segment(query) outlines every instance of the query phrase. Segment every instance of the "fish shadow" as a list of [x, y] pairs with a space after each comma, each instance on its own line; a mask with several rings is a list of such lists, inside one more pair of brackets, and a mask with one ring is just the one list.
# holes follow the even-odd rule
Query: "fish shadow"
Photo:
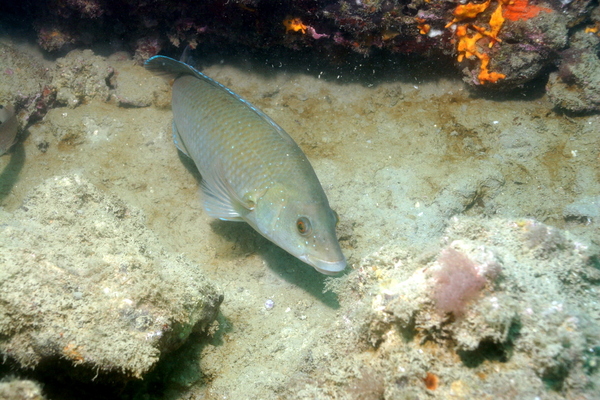
[[191, 175], [193, 175], [199, 185], [202, 181], [202, 177], [195, 164], [194, 161], [180, 150], [179, 149], [177, 150], [178, 156], [181, 162]]
[[0, 173], [0, 204], [9, 195], [19, 178], [20, 173], [24, 165], [26, 156], [23, 143], [19, 141], [12, 147], [8, 153], [3, 156], [4, 157], [10, 156], [10, 160]]
[[[265, 238], [244, 222], [234, 222], [215, 219], [210, 223], [212, 231], [227, 241], [233, 244], [235, 254], [240, 257], [254, 253], [259, 254], [266, 262], [268, 267], [281, 278], [301, 288], [327, 306], [337, 310], [340, 306], [336, 294], [330, 291], [325, 291], [327, 276], [318, 272], [311, 266], [299, 260]], [[178, 150], [178, 155], [182, 163], [200, 184], [202, 178], [193, 160]]]
[[327, 306], [333, 309], [339, 309], [340, 305], [336, 294], [331, 291], [326, 291], [326, 281], [333, 278], [316, 271], [313, 267], [299, 260], [275, 245], [269, 242], [269, 246], [264, 246], [263, 251], [259, 253], [267, 263], [268, 267], [276, 273], [281, 278], [301, 288]]
[[300, 288], [327, 306], [337, 310], [340, 306], [336, 294], [325, 290], [327, 276], [318, 272], [311, 266], [302, 262], [265, 238], [244, 222], [236, 222], [215, 220], [210, 223], [212, 231], [227, 241], [233, 243], [234, 257], [241, 257], [254, 253], [259, 255], [266, 263], [268, 267], [282, 279]]

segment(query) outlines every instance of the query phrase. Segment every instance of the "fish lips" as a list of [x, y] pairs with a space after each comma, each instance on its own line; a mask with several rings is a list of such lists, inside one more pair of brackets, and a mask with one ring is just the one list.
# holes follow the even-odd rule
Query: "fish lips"
[[299, 256], [299, 259], [312, 266], [319, 272], [326, 275], [335, 275], [345, 270], [347, 263], [345, 259], [343, 258], [337, 261], [326, 261], [326, 260], [311, 258], [309, 255]]

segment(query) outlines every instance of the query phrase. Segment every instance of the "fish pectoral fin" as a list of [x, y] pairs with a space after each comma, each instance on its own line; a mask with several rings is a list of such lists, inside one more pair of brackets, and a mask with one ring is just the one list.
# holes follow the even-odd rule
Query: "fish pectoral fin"
[[219, 219], [231, 221], [244, 221], [243, 217], [249, 213], [254, 209], [254, 203], [239, 196], [224, 175], [223, 170], [219, 162], [210, 173], [203, 176], [202, 187], [204, 194], [204, 207], [208, 214]]
[[172, 124], [173, 136], [173, 141], [177, 149], [187, 156], [191, 158], [183, 140], [179, 132], [175, 123], [174, 119]]

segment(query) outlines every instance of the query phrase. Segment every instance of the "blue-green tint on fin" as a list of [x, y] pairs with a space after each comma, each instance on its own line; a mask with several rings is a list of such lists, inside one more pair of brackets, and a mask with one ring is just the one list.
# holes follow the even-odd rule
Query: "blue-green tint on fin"
[[156, 74], [157, 75], [172, 79], [175, 79], [183, 75], [195, 75], [203, 79], [207, 77], [196, 70], [192, 67], [186, 64], [165, 56], [154, 56], [146, 61], [144, 65], [146, 69]]
[[165, 56], [154, 56], [146, 61], [144, 65], [146, 69], [157, 75], [162, 76], [168, 79], [176, 79], [185, 75], [191, 75], [223, 90], [227, 92], [236, 99], [245, 104], [258, 114], [261, 118], [275, 129], [281, 137], [290, 143], [294, 143], [293, 139], [269, 117], [253, 105], [228, 88], [218, 82], [198, 71], [191, 66], [184, 63]]
[[154, 56], [146, 61], [144, 65], [146, 69], [155, 74], [170, 79], [176, 79], [182, 76], [189, 75], [195, 76], [197, 78], [208, 82], [214, 85], [224, 89], [228, 92], [239, 98], [239, 96], [227, 88], [197, 70], [189, 65], [165, 56]]

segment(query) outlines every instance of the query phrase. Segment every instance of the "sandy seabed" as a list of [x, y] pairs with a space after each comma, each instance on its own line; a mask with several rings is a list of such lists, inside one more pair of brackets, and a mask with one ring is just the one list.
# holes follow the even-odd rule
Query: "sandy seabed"
[[[566, 242], [597, 246], [600, 233], [600, 115], [570, 116], [556, 112], [544, 96], [482, 97], [468, 90], [458, 77], [442, 77], [391, 64], [384, 68], [398, 68], [397, 78], [374, 78], [360, 81], [325, 70], [262, 66], [254, 68], [258, 62], [224, 59], [201, 70], [254, 104], [281, 125], [306, 152], [340, 220], [338, 235], [352, 272], [337, 278], [326, 278], [267, 241], [245, 224], [211, 220], [200, 207], [199, 177], [191, 162], [177, 151], [171, 140], [171, 113], [169, 107], [124, 107], [94, 98], [74, 107], [54, 108], [43, 120], [29, 127], [25, 140], [0, 159], [5, 181], [1, 204], [6, 212], [17, 210], [32, 189], [52, 177], [79, 174], [101, 190], [144, 212], [147, 226], [169, 251], [186, 256], [223, 290], [224, 300], [211, 337], [193, 335], [178, 355], [179, 366], [165, 373], [161, 392], [148, 395], [176, 399], [262, 399], [295, 398], [351, 399], [408, 398], [486, 398], [471, 378], [477, 374], [483, 388], [486, 377], [505, 374], [505, 384], [511, 380], [505, 369], [518, 370], [536, 357], [524, 350], [511, 360], [508, 350], [501, 361], [490, 356], [475, 367], [455, 354], [456, 337], [433, 336], [434, 347], [418, 337], [432, 327], [398, 328], [393, 322], [385, 329], [409, 329], [416, 333], [405, 341], [429, 358], [418, 360], [419, 370], [412, 375], [403, 375], [408, 366], [398, 362], [398, 371], [380, 372], [391, 365], [381, 359], [395, 353], [383, 348], [396, 340], [363, 325], [375, 318], [369, 312], [355, 313], [359, 309], [385, 306], [377, 296], [395, 291], [389, 282], [408, 277], [436, 261], [440, 248], [447, 246], [448, 226], [468, 237], [468, 230], [456, 228], [456, 218], [474, 218], [483, 225], [493, 218], [532, 224], [542, 223], [568, 233]], [[574, 356], [566, 365], [586, 371], [588, 381], [580, 388], [558, 371], [560, 386], [547, 384], [556, 378], [532, 367], [526, 378], [535, 383], [533, 391], [507, 398], [596, 398], [598, 371], [580, 356]], [[596, 304], [582, 304], [565, 294], [565, 302], [575, 304], [581, 318], [598, 328], [597, 281], [590, 281], [588, 289], [595, 293]], [[470, 235], [497, 233], [500, 248], [505, 234], [488, 227]], [[148, 74], [142, 67], [130, 66], [127, 71], [143, 79]], [[586, 337], [585, 345], [599, 352], [599, 338]], [[429, 370], [441, 382], [432, 390]], [[54, 134], [58, 130], [76, 132], [75, 137]], [[496, 344], [508, 339], [494, 336]], [[544, 279], [532, 275], [522, 279]]]

